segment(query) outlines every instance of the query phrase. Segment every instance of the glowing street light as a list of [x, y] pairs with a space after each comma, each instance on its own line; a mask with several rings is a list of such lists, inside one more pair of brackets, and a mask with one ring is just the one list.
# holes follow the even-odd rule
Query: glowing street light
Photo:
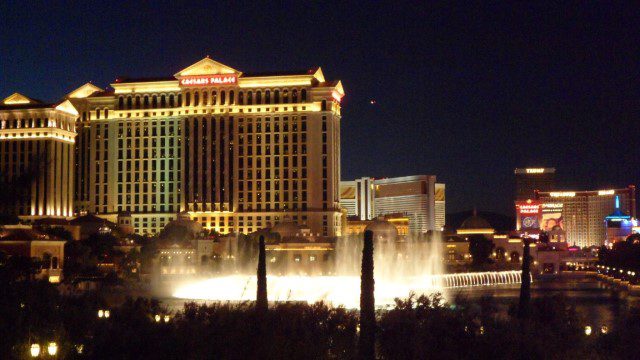
[[154, 318], [156, 322], [160, 322], [161, 320], [161, 316], [158, 314], [156, 314]]
[[165, 315], [164, 318], [164, 322], [167, 323], [170, 321], [170, 317], [169, 315]]
[[30, 347], [30, 353], [31, 357], [38, 357], [40, 353], [40, 345], [38, 344], [32, 344]]
[[585, 326], [585, 331], [584, 329], [585, 335], [587, 335], [588, 336], [592, 334], [592, 330], [591, 326], [587, 326], [589, 325]]
[[104, 315], [105, 319], [108, 319], [110, 316], [110, 310], [104, 310]]
[[58, 346], [55, 342], [51, 342], [48, 344], [47, 351], [50, 356], [55, 356], [58, 350]]
[[609, 329], [608, 330], [608, 326], [604, 325], [602, 325], [601, 328], [601, 333], [603, 334], [607, 334]]
[[107, 319], [110, 317], [110, 310], [105, 310], [102, 309], [98, 310], [98, 318], [102, 318]]
[[98, 310], [98, 318], [103, 318], [104, 316], [104, 310]]

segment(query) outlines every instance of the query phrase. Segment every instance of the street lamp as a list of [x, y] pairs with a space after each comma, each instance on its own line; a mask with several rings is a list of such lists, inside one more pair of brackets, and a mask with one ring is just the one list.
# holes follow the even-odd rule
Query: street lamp
[[592, 334], [592, 330], [591, 326], [587, 326], [589, 325], [585, 326], [585, 331], [584, 329], [585, 335], [587, 335], [588, 336]]
[[155, 317], [154, 316], [156, 322], [160, 322], [161, 320], [161, 316], [158, 314], [156, 314]]
[[58, 345], [54, 342], [50, 342], [48, 345], [47, 350], [48, 354], [52, 356], [55, 356], [58, 350]]
[[32, 344], [30, 347], [30, 353], [31, 357], [38, 357], [40, 353], [40, 345], [38, 344]]
[[98, 310], [98, 318], [103, 318], [108, 319], [110, 316], [110, 310], [105, 310], [102, 309]]

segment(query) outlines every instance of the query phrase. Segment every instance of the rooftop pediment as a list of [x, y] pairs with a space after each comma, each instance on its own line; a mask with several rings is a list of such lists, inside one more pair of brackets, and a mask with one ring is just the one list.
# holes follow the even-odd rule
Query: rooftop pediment
[[206, 57], [192, 65], [182, 70], [174, 75], [177, 78], [188, 76], [209, 75], [218, 75], [235, 74], [239, 76], [241, 72], [237, 70]]
[[3, 104], [8, 105], [29, 104], [34, 103], [38, 103], [38, 101], [37, 101], [17, 92], [11, 95], [3, 100]]
[[56, 110], [64, 112], [78, 117], [79, 113], [73, 104], [68, 100], [66, 100], [61, 103], [55, 107]]
[[100, 91], [104, 91], [103, 89], [88, 82], [75, 90], [66, 95], [66, 98], [85, 98], [96, 92]]

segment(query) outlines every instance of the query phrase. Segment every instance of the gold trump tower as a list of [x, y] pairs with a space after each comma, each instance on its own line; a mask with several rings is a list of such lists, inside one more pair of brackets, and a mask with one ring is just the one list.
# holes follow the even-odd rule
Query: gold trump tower
[[286, 218], [308, 226], [312, 232], [324, 236], [340, 236], [341, 216], [339, 201], [341, 100], [345, 93], [340, 81], [327, 81], [320, 67], [301, 71], [254, 74], [244, 73], [207, 57], [170, 77], [141, 79], [119, 78], [111, 86], [113, 90], [103, 90], [91, 84], [85, 85], [66, 96], [77, 110], [76, 173], [75, 188], [76, 210], [94, 212], [104, 217], [116, 217], [119, 212], [130, 212], [136, 233], [156, 234], [180, 212], [186, 212], [205, 227], [223, 233], [249, 233], [274, 224]]

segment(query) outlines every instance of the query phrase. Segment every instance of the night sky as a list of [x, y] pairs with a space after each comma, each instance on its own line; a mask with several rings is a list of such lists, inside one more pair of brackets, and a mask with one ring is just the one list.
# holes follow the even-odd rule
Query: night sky
[[0, 99], [16, 91], [51, 102], [88, 81], [104, 88], [118, 76], [170, 76], [206, 56], [245, 72], [305, 69], [320, 65], [328, 79], [342, 79], [347, 96], [343, 101], [342, 144], [342, 179], [364, 176], [385, 177], [432, 173], [447, 184], [447, 213], [476, 208], [512, 214], [515, 167], [556, 167], [559, 184], [576, 189], [619, 187], [640, 183], [640, 7], [609, 2], [557, 6], [533, 4], [481, 6], [436, 6], [396, 2], [380, 3], [361, 1], [351, 3], [295, 2], [278, 9], [280, 2], [268, 2], [268, 6], [220, 7], [211, 2], [164, 5], [157, 1], [142, 4], [84, 1], [39, 8], [26, 2], [0, 2]]

